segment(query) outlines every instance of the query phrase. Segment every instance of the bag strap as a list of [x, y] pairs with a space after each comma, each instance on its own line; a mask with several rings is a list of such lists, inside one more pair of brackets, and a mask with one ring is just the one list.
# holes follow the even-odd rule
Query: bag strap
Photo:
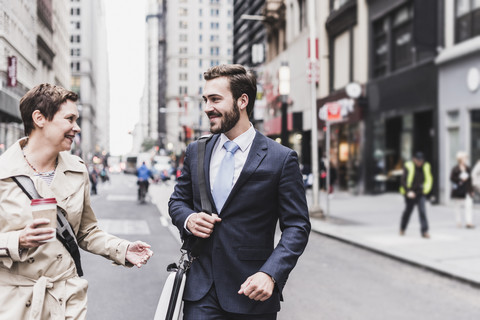
[[197, 169], [198, 181], [201, 201], [202, 211], [208, 214], [212, 215], [212, 206], [207, 194], [206, 187], [206, 182], [204, 168], [204, 163], [206, 144], [210, 139], [212, 135], [200, 138], [198, 142], [198, 150]]
[[[74, 260], [77, 270], [77, 272], [80, 277], [83, 276], [83, 271], [81, 266], [80, 253], [77, 241], [72, 228], [70, 224], [64, 215], [63, 216], [62, 209], [57, 205], [57, 227], [56, 229], [57, 237], [62, 243], [69, 252]], [[38, 193], [31, 178], [27, 176], [20, 176], [11, 177], [14, 181], [30, 199], [38, 199], [42, 198]]]

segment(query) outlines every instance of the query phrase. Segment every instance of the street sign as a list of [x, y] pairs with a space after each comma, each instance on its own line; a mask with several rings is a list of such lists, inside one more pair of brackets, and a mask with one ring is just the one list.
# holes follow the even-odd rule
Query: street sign
[[307, 82], [310, 83], [312, 83], [312, 75], [314, 71], [315, 73], [315, 83], [318, 83], [320, 78], [320, 67], [318, 61], [313, 61], [307, 60], [306, 65]]
[[318, 115], [321, 120], [328, 121], [340, 121], [344, 119], [349, 113], [353, 112], [354, 106], [354, 99], [348, 99], [344, 98], [337, 101], [325, 103], [320, 109]]
[[326, 103], [327, 109], [327, 120], [331, 121], [338, 120], [342, 120], [341, 105], [338, 103], [336, 102]]

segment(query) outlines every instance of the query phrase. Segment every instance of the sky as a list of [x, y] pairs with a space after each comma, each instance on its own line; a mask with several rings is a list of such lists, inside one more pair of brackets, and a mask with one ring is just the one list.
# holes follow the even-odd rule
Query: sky
[[110, 83], [110, 155], [119, 155], [126, 154], [131, 150], [132, 142], [132, 137], [128, 132], [133, 129], [139, 118], [139, 106], [145, 82], [145, 22], [146, 0], [104, 0], [105, 8], [109, 61]]

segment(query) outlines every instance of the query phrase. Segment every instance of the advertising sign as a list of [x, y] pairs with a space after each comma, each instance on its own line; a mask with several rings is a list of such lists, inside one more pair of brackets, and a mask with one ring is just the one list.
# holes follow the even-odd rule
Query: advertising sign
[[14, 56], [9, 56], [8, 59], [7, 78], [7, 86], [12, 87], [16, 87], [17, 83], [17, 58]]

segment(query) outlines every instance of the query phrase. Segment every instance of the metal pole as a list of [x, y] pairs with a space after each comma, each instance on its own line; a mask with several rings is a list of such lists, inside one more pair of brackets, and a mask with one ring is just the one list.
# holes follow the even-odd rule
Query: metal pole
[[310, 90], [311, 96], [311, 164], [313, 179], [312, 192], [313, 190], [313, 199], [310, 211], [313, 214], [322, 214], [322, 211], [319, 205], [319, 171], [318, 148], [318, 134], [316, 98], [316, 52], [315, 11], [315, 0], [308, 0], [308, 16], [310, 53], [309, 51], [310, 58], [311, 76]]
[[326, 163], [324, 164], [326, 168], [326, 195], [327, 193], [326, 200], [326, 209], [325, 216], [327, 217], [329, 214], [330, 200], [329, 202], [330, 181], [330, 137], [331, 129], [330, 122], [327, 118], [326, 123], [327, 127], [326, 134]]
[[289, 146], [288, 139], [287, 115], [288, 109], [288, 101], [287, 103], [288, 96], [286, 95], [282, 95], [281, 97], [282, 101], [281, 110], [281, 144], [288, 147]]

